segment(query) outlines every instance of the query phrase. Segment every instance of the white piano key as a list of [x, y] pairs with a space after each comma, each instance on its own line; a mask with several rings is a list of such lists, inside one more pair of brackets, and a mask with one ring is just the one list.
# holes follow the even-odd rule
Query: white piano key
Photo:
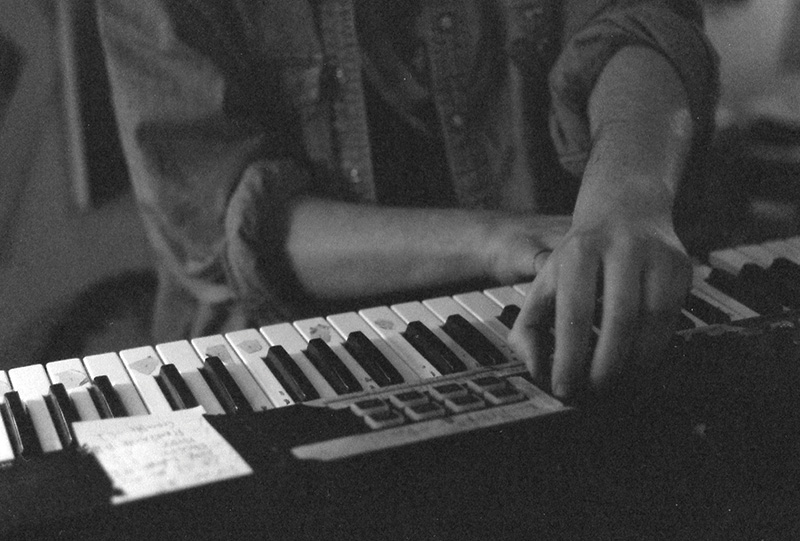
[[191, 343], [202, 359], [212, 356], [220, 359], [243, 394], [253, 409], [257, 411], [272, 409], [273, 405], [252, 376], [248, 369], [222, 335], [211, 335], [192, 339]]
[[343, 346], [343, 338], [328, 321], [321, 317], [317, 317], [294, 322], [294, 326], [305, 340], [309, 341], [314, 338], [320, 338], [326, 343], [365, 390], [378, 390], [380, 387]]
[[693, 287], [691, 291], [692, 295], [706, 302], [715, 308], [719, 310], [731, 318], [732, 321], [742, 319], [746, 319], [746, 316], [741, 315], [740, 313], [728, 306], [723, 302], [710, 295], [704, 290]]
[[262, 327], [259, 330], [271, 346], [281, 346], [294, 361], [322, 398], [332, 398], [338, 396], [334, 390], [317, 370], [303, 352], [307, 348], [307, 343], [296, 328], [291, 323], [281, 323]]
[[797, 264], [800, 264], [800, 247], [796, 247], [782, 239], [780, 240], [771, 241], [764, 243], [764, 247], [773, 253], [777, 257], [783, 257]]
[[784, 242], [793, 249], [799, 251], [800, 251], [800, 236], [796, 237], [792, 237], [784, 239], [783, 242]]
[[[484, 290], [484, 294], [503, 308], [509, 305], [515, 305], [521, 308], [525, 298], [523, 294], [517, 289], [513, 287], [498, 287]], [[696, 326], [703, 326], [705, 323], [695, 316], [683, 309], [683, 314]], [[697, 295], [702, 299], [718, 308], [717, 303], [704, 295]], [[723, 310], [728, 314], [729, 310]]]
[[394, 367], [400, 374], [406, 382], [420, 381], [420, 376], [409, 366], [407, 362], [400, 357], [374, 330], [361, 316], [354, 312], [349, 312], [328, 316], [327, 319], [331, 324], [342, 336], [347, 337], [352, 333], [358, 331], [362, 332], [375, 346]]
[[498, 318], [502, 312], [502, 308], [496, 303], [481, 292], [467, 292], [469, 293], [457, 294], [452, 297], [463, 306], [475, 317], [482, 322], [505, 341], [507, 340], [509, 330]]
[[449, 316], [457, 314], [462, 316], [474, 327], [495, 345], [506, 357], [511, 362], [522, 362], [508, 345], [507, 341], [500, 337], [498, 333], [494, 332], [483, 322], [478, 319], [461, 304], [456, 301], [451, 297], [444, 296], [423, 301], [423, 304], [427, 307], [443, 321], [446, 321]]
[[442, 323], [440, 319], [428, 309], [420, 302], [413, 301], [412, 302], [400, 303], [390, 306], [407, 324], [413, 321], [419, 321], [424, 325], [436, 336], [465, 364], [467, 368], [477, 368], [481, 367], [480, 363], [471, 356], [448, 335], [441, 328]]
[[734, 249], [741, 253], [751, 260], [751, 262], [756, 264], [764, 268], [768, 268], [772, 263], [775, 258], [774, 254], [764, 246], [753, 244], [744, 245], [736, 246]]
[[53, 383], [60, 383], [64, 386], [78, 413], [80, 419], [84, 421], [100, 419], [100, 415], [89, 392], [92, 382], [81, 360], [76, 358], [47, 362], [46, 369], [50, 378]]
[[129, 375], [150, 413], [172, 412], [172, 408], [163, 393], [155, 378], [158, 374], [162, 363], [155, 350], [150, 346], [121, 350], [119, 355], [128, 371]]
[[271, 402], [276, 407], [280, 407], [294, 404], [293, 400], [263, 361], [266, 356], [270, 346], [264, 337], [255, 329], [245, 329], [239, 331], [229, 332], [225, 336], [236, 352], [248, 368]]
[[484, 290], [484, 294], [503, 308], [507, 306], [512, 305], [519, 307], [521, 309], [525, 300], [525, 295], [518, 290], [511, 286], [501, 286], [499, 287], [491, 288]]
[[750, 258], [736, 249], [729, 248], [727, 249], [716, 250], [709, 253], [708, 262], [711, 267], [717, 268], [725, 271], [731, 274], [737, 275], [744, 264], [752, 262]]
[[[15, 458], [13, 447], [6, 427], [1, 417], [0, 420], [0, 464], [11, 461]], [[2, 396], [4, 396], [6, 392], [10, 392], [12, 390], [10, 382], [5, 371], [0, 371], [0, 402], [2, 402]]]
[[512, 287], [525, 297], [527, 296], [529, 292], [532, 285], [532, 282], [523, 282], [525, 283], [521, 283], [513, 285]]
[[789, 249], [798, 254], [800, 254], [800, 236], [794, 237], [783, 239], [782, 241]]
[[203, 365], [193, 347], [188, 341], [180, 340], [156, 345], [155, 349], [164, 364], [172, 364], [176, 367], [194, 396], [208, 415], [224, 415], [224, 410], [200, 371]]
[[708, 324], [684, 309], [682, 309], [681, 312], [684, 317], [689, 320], [693, 324], [694, 328], [702, 327], [708, 325]]
[[117, 393], [128, 415], [132, 416], [149, 414], [147, 408], [118, 355], [113, 352], [84, 357], [84, 364], [90, 377], [95, 378], [103, 375], [107, 376], [110, 382]]
[[716, 301], [724, 307], [726, 312], [730, 314], [733, 319], [745, 319], [758, 316], [759, 314], [748, 307], [740, 303], [723, 292], [705, 282], [712, 270], [711, 267], [704, 265], [696, 265], [693, 270], [693, 290], [702, 293]]
[[440, 377], [441, 373], [422, 356], [402, 335], [406, 328], [406, 324], [397, 314], [387, 307], [372, 307], [358, 312], [370, 325], [395, 351], [422, 379]]
[[59, 451], [63, 448], [45, 400], [44, 396], [49, 394], [50, 382], [44, 366], [37, 364], [8, 370], [8, 377], [13, 388], [19, 395], [27, 410], [35, 429], [42, 451], [47, 452]]
[[21, 401], [40, 398], [49, 393], [50, 381], [43, 366], [39, 364], [9, 369], [8, 374], [12, 388], [19, 394]]

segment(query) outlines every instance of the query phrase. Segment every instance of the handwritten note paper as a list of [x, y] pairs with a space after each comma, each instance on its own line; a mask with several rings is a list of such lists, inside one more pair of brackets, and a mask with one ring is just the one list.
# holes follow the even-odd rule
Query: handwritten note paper
[[197, 408], [163, 414], [81, 422], [75, 423], [74, 428], [78, 442], [92, 451], [120, 493], [112, 498], [112, 503], [120, 503], [251, 474], [252, 470], [227, 441], [218, 434], [202, 415], [202, 409]]

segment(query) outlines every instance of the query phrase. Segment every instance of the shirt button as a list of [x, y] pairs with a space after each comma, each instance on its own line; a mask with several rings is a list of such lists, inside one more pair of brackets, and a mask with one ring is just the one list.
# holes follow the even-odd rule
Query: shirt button
[[544, 12], [543, 8], [540, 6], [531, 6], [524, 9], [523, 14], [523, 18], [529, 21], [531, 21], [536, 18], [542, 16]]
[[446, 14], [440, 17], [438, 22], [440, 30], [447, 31], [453, 28], [454, 22], [452, 15]]

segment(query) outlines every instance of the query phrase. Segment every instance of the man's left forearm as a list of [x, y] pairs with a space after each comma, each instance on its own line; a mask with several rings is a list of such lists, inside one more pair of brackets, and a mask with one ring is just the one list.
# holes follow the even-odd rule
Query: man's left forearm
[[[676, 71], [665, 57], [651, 49], [643, 47], [625, 47], [610, 59], [600, 76], [590, 97], [588, 108], [592, 140], [592, 150], [581, 191], [596, 196], [601, 192], [605, 198], [615, 199], [626, 212], [660, 214], [671, 210], [692, 142], [695, 121], [691, 116], [686, 93]], [[591, 211], [592, 199], [579, 198], [576, 215], [580, 216], [583, 211]]]

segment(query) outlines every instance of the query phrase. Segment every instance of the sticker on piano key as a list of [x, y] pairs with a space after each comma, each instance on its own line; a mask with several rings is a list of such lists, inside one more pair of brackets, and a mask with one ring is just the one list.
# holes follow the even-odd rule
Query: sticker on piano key
[[72, 360], [58, 361], [48, 363], [47, 370], [51, 380], [55, 383], [62, 383], [67, 390], [90, 385], [91, 381], [79, 359], [70, 359]]
[[118, 504], [252, 474], [252, 470], [236, 451], [205, 419], [200, 408], [143, 416], [80, 422], [73, 424], [78, 443], [92, 452], [111, 479], [116, 491], [111, 503]]
[[244, 340], [235, 344], [241, 349], [243, 353], [248, 354], [255, 354], [259, 352], [263, 349], [262, 345], [256, 340]]

